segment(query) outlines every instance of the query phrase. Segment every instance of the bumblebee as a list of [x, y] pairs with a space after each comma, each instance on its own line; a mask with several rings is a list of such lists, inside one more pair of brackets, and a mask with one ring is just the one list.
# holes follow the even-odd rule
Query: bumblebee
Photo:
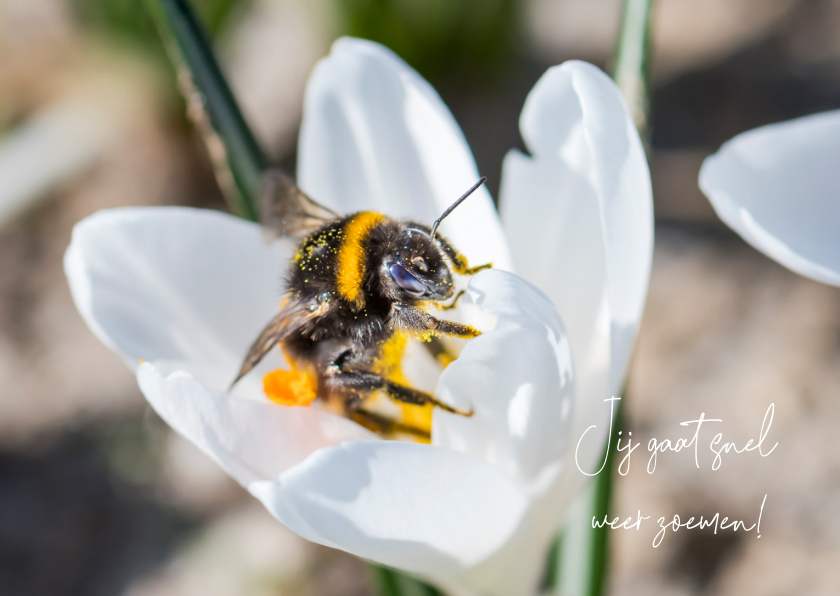
[[[310, 199], [279, 170], [268, 173], [261, 204], [262, 224], [271, 234], [302, 238], [285, 279], [286, 292], [278, 314], [266, 326], [247, 353], [234, 384], [257, 365], [269, 351], [279, 344], [293, 370], [276, 372], [283, 391], [294, 393], [289, 403], [308, 403], [318, 397], [342, 414], [368, 428], [384, 434], [404, 432], [428, 438], [428, 431], [371, 411], [366, 406], [369, 397], [380, 391], [397, 403], [432, 406], [467, 417], [473, 414], [438, 401], [434, 396], [411, 387], [390, 373], [388, 361], [398, 361], [407, 335], [419, 336], [437, 359], [447, 358], [439, 336], [471, 338], [480, 334], [474, 327], [436, 318], [423, 309], [432, 303], [443, 309], [453, 308], [464, 291], [454, 296], [453, 274], [471, 275], [492, 265], [469, 267], [466, 259], [436, 230], [441, 221], [487, 179], [482, 178], [439, 217], [431, 227], [419, 222], [395, 220], [373, 211], [341, 216]], [[270, 379], [268, 375], [263, 381], [268, 394]], [[454, 297], [451, 305], [441, 303]]]

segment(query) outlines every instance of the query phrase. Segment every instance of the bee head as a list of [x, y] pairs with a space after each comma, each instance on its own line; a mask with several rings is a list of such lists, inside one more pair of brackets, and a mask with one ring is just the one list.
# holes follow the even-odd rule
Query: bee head
[[390, 287], [392, 293], [413, 299], [430, 300], [443, 300], [452, 297], [454, 290], [452, 275], [438, 244], [429, 233], [418, 228], [403, 228], [398, 235], [394, 254], [387, 255], [383, 263], [383, 272], [386, 278], [386, 285]]
[[486, 181], [486, 177], [482, 177], [477, 182], [449, 207], [443, 213], [434, 223], [429, 232], [419, 227], [408, 227], [401, 229], [395, 243], [396, 249], [394, 254], [386, 255], [383, 264], [384, 285], [393, 299], [404, 298], [439, 301], [451, 297], [454, 292], [452, 274], [444, 258], [440, 245], [435, 237], [438, 226], [450, 213]]

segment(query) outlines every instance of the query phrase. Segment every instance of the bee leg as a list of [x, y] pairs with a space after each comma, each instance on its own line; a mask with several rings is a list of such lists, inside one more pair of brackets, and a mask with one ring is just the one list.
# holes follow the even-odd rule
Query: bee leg
[[444, 368], [456, 359], [456, 357], [446, 346], [441, 340], [435, 337], [432, 337], [427, 341], [421, 343], [437, 362]]
[[455, 336], [463, 338], [474, 338], [481, 333], [471, 326], [444, 320], [439, 320], [417, 307], [401, 304], [393, 303], [391, 314], [391, 325], [395, 328], [406, 328], [412, 331], [429, 334], [430, 337], [436, 334]]
[[457, 261], [453, 261], [454, 266], [453, 268], [455, 272], [461, 275], [472, 275], [482, 270], [487, 269], [492, 267], [492, 262], [473, 267], [469, 267], [466, 258], [459, 255]]
[[441, 305], [439, 309], [444, 311], [453, 309], [456, 307], [459, 300], [464, 294], [465, 290], [461, 289], [456, 295], [454, 299], [451, 304], [447, 305]]
[[393, 400], [408, 404], [419, 405], [431, 404], [448, 412], [458, 414], [467, 417], [473, 416], [473, 410], [467, 411], [455, 408], [438, 400], [430, 394], [386, 380], [385, 383], [385, 389], [388, 394]]
[[436, 238], [446, 254], [453, 263], [453, 269], [457, 274], [464, 275], [472, 275], [484, 269], [492, 267], [492, 263], [489, 263], [474, 267], [469, 267], [466, 257], [457, 252], [448, 241], [439, 235]]
[[383, 388], [393, 400], [416, 405], [431, 404], [444, 410], [466, 416], [471, 416], [472, 412], [463, 411], [439, 401], [430, 394], [410, 388], [388, 380], [380, 374], [366, 371], [342, 370], [342, 366], [351, 357], [346, 352], [337, 358], [327, 369], [325, 373], [325, 379], [328, 389], [353, 396], [346, 403], [346, 408], [350, 412], [359, 410], [361, 400], [354, 396], [369, 393]]
[[[350, 393], [369, 393], [383, 388], [385, 384], [385, 379], [380, 375], [372, 372], [354, 371], [343, 371], [336, 365], [331, 365], [327, 370], [325, 376], [325, 382], [328, 389], [339, 392], [343, 394]], [[352, 403], [347, 405], [352, 407]]]
[[[439, 401], [431, 395], [393, 382], [376, 373], [356, 371], [328, 373], [326, 378], [328, 387], [335, 391], [355, 393], [356, 392], [363, 392], [367, 393], [381, 389], [385, 390], [389, 396], [396, 401], [416, 405], [430, 404], [450, 412], [466, 416], [471, 416], [472, 412], [463, 411]], [[359, 401], [353, 400], [347, 406], [349, 411], [353, 411]]]
[[349, 417], [356, 422], [368, 429], [381, 434], [405, 433], [413, 435], [423, 439], [430, 439], [430, 433], [425, 430], [398, 422], [384, 416], [362, 409], [354, 409], [349, 412]]

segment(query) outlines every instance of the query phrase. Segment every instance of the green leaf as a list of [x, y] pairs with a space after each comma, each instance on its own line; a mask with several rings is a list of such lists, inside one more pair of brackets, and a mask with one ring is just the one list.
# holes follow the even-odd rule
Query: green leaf
[[[69, 5], [73, 11], [73, 16], [87, 30], [106, 35], [111, 42], [126, 43], [136, 48], [159, 50], [161, 43], [153, 21], [143, 3], [132, 0], [69, 0]], [[213, 36], [218, 32], [236, 6], [247, 0], [201, 0], [196, 7], [199, 18], [207, 27]]]
[[505, 75], [518, 49], [522, 30], [523, 0], [334, 0], [341, 26], [347, 34], [375, 41], [389, 47], [432, 82], [450, 83], [454, 80], [463, 86], [465, 79], [470, 80], [486, 78], [492, 80]]
[[186, 100], [189, 115], [201, 134], [212, 160], [217, 180], [233, 212], [254, 222], [258, 219], [257, 199], [262, 174], [268, 164], [268, 159], [246, 122], [219, 66], [207, 36], [187, 0], [145, 0], [175, 67], [180, 89]]

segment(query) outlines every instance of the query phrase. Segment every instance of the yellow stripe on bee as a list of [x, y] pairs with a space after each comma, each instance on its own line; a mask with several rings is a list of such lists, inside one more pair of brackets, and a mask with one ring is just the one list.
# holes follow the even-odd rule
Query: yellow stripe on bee
[[353, 303], [359, 309], [364, 308], [364, 295], [362, 288], [366, 272], [366, 245], [372, 229], [383, 220], [384, 216], [375, 212], [361, 212], [352, 217], [344, 226], [344, 240], [338, 252], [337, 283], [338, 291], [343, 298]]

